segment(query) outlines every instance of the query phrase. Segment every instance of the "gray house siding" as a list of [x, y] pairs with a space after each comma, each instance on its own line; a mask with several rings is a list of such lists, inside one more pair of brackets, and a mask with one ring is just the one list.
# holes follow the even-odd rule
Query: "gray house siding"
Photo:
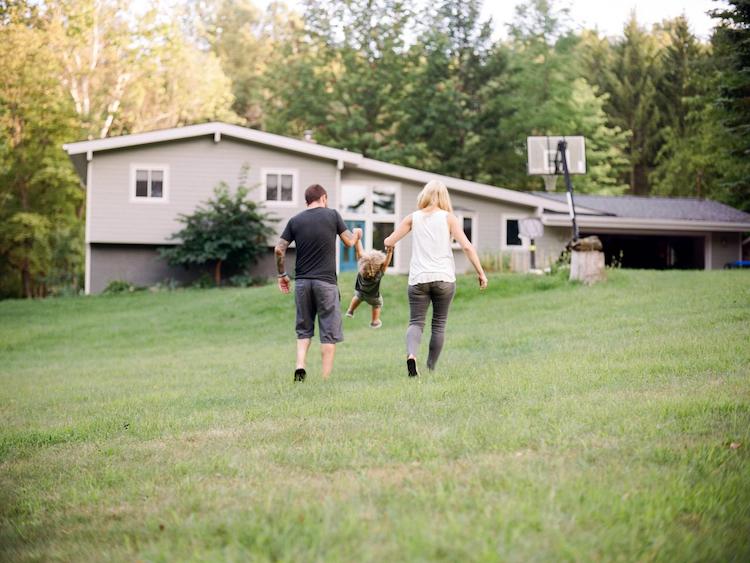
[[[188, 268], [171, 266], [161, 258], [157, 245], [127, 244], [111, 244], [93, 243], [91, 247], [91, 293], [101, 293], [111, 281], [127, 281], [137, 286], [147, 286], [174, 281], [182, 285], [189, 285], [205, 274], [213, 276], [213, 270], [210, 266], [205, 268], [195, 267]], [[274, 257], [270, 250], [254, 265], [248, 270], [251, 275], [259, 277], [275, 277], [276, 269]], [[292, 273], [294, 262], [294, 249], [289, 250], [287, 262]]]
[[183, 283], [190, 283], [199, 277], [202, 271], [171, 267], [160, 257], [155, 245], [105, 244], [95, 244], [91, 244], [91, 280], [90, 291], [95, 294], [104, 290], [110, 282], [118, 280], [127, 281], [137, 286], [150, 286], [170, 279]]
[[[244, 166], [249, 166], [247, 185], [255, 188], [250, 195], [259, 202], [264, 199], [261, 189], [261, 168], [288, 169], [297, 171], [296, 202], [294, 206], [265, 203], [266, 209], [282, 220], [276, 227], [282, 229], [287, 219], [304, 208], [304, 190], [309, 184], [320, 183], [334, 194], [337, 174], [335, 162], [263, 147], [226, 138], [217, 143], [208, 137], [99, 153], [95, 153], [92, 163], [89, 242], [160, 244], [165, 243], [170, 235], [179, 229], [178, 214], [190, 214], [199, 203], [211, 197], [214, 187], [222, 181], [235, 189]], [[165, 165], [170, 167], [166, 201], [131, 201], [131, 167], [135, 165]]]
[[568, 243], [572, 238], [572, 228], [562, 227], [555, 227], [545, 226], [543, 237], [535, 241], [537, 248], [537, 267], [544, 268], [552, 265], [558, 259]]
[[742, 245], [742, 235], [738, 233], [725, 233], [715, 232], [709, 234], [707, 238], [707, 257], [706, 264], [708, 269], [719, 269], [723, 268], [725, 264], [741, 259]]

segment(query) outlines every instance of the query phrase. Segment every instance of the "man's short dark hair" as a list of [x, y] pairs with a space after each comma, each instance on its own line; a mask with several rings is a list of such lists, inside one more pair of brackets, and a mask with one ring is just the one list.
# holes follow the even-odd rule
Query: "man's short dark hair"
[[305, 200], [308, 205], [312, 203], [317, 201], [327, 194], [326, 190], [322, 186], [318, 184], [313, 184], [308, 187], [305, 191]]

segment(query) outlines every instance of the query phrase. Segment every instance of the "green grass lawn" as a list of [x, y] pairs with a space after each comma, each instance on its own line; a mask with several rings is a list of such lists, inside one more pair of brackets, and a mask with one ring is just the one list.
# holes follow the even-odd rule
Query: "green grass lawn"
[[[293, 385], [293, 300], [272, 286], [248, 289], [196, 290], [0, 303], [0, 560], [102, 561], [245, 560], [486, 560], [529, 561], [572, 560], [748, 561], [750, 549], [750, 273], [739, 271], [700, 272], [612, 271], [609, 282], [589, 289], [557, 278], [493, 276], [488, 291], [480, 295], [472, 278], [461, 279], [450, 317], [446, 345], [438, 370], [411, 381], [405, 374], [403, 339], [408, 315], [404, 277], [385, 278], [383, 329], [371, 331], [365, 306], [345, 322], [346, 341], [339, 346], [332, 380], [321, 381], [318, 344], [313, 344], [306, 383]], [[344, 305], [352, 298], [353, 278], [344, 276], [340, 283]]]

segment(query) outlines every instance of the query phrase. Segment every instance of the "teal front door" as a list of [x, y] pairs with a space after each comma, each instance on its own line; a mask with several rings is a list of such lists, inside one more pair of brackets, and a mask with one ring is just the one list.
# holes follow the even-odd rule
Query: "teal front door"
[[[354, 247], [348, 248], [340, 241], [340, 272], [357, 271], [357, 262], [355, 249]], [[344, 222], [349, 230], [353, 232], [354, 228], [362, 228], [364, 234], [366, 224], [364, 220], [345, 220]], [[363, 235], [362, 243], [365, 248], [367, 246]]]

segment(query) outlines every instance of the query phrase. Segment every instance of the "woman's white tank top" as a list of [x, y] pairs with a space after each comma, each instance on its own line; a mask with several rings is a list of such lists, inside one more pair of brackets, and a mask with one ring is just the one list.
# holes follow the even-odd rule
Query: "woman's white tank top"
[[409, 285], [414, 285], [436, 281], [455, 282], [455, 265], [451, 243], [451, 238], [447, 218], [447, 211], [441, 210], [434, 211], [428, 215], [420, 210], [413, 213], [412, 218], [412, 252], [409, 273]]

